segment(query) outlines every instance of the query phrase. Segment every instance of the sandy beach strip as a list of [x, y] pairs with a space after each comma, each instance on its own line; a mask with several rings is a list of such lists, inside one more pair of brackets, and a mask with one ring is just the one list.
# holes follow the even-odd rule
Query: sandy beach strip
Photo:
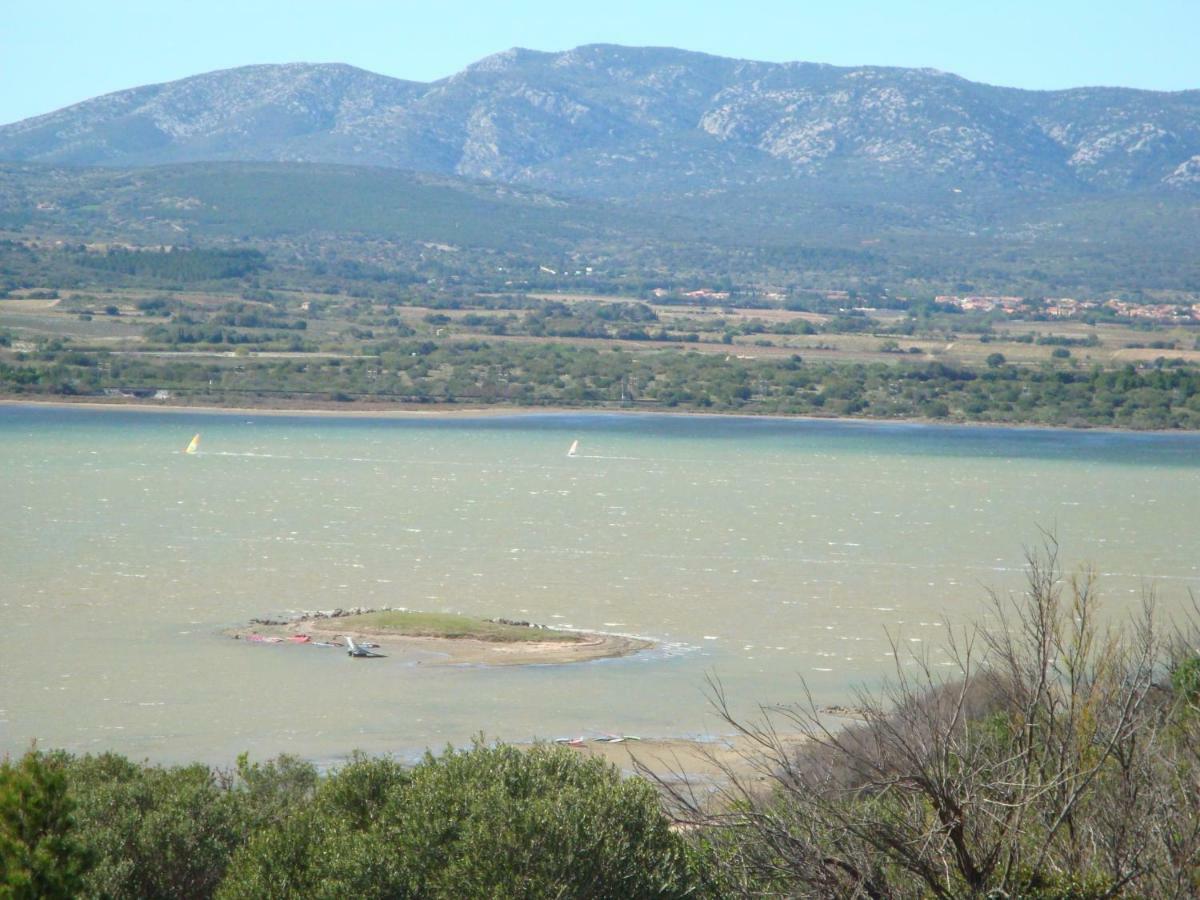
[[[744, 735], [726, 735], [703, 739], [687, 738], [625, 738], [620, 741], [588, 739], [565, 745], [587, 758], [599, 757], [614, 765], [625, 775], [639, 775], [675, 788], [683, 787], [700, 795], [711, 795], [727, 790], [736, 782], [742, 788], [755, 789], [769, 784], [773, 767], [769, 756], [750, 738]], [[778, 734], [779, 744], [789, 752], [802, 746], [808, 738], [801, 734]]]

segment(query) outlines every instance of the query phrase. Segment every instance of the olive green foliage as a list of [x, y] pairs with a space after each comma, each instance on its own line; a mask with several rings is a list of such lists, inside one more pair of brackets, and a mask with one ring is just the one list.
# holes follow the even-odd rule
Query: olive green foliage
[[78, 837], [73, 814], [74, 804], [68, 794], [67, 779], [62, 761], [31, 750], [15, 763], [6, 759], [0, 763], [0, 897], [4, 900], [33, 900], [43, 898], [72, 898], [78, 895], [91, 858]]
[[83, 265], [125, 275], [163, 278], [178, 282], [201, 281], [230, 278], [240, 278], [265, 266], [265, 258], [259, 250], [246, 250], [177, 249], [172, 251], [133, 251], [121, 249], [111, 249], [102, 254], [81, 254], [79, 258]]
[[116, 754], [75, 757], [65, 753], [28, 753], [20, 762], [0, 765], [0, 899], [64, 898], [455, 897], [475, 896], [632, 898], [692, 896], [701, 890], [703, 868], [689, 845], [670, 830], [653, 786], [640, 779], [624, 779], [612, 765], [556, 747], [517, 748], [477, 744], [473, 749], [430, 756], [411, 769], [390, 759], [355, 755], [344, 767], [321, 779], [312, 765], [288, 756], [253, 764], [244, 755], [231, 773], [195, 764], [169, 767], [135, 763]]
[[75, 760], [71, 765], [72, 792], [78, 798], [80, 828], [86, 842], [96, 853], [99, 861], [87, 880], [88, 895], [157, 898], [197, 898], [209, 896], [222, 876], [227, 858], [241, 837], [240, 820], [235, 799], [223, 790], [207, 767], [198, 765], [176, 768], [137, 766], [122, 757], [106, 755]]
[[363, 896], [372, 897], [680, 897], [699, 890], [699, 871], [682, 839], [671, 833], [652, 786], [638, 779], [623, 780], [615, 768], [598, 759], [584, 760], [562, 748], [537, 747], [529, 751], [477, 745], [473, 750], [428, 757], [409, 772], [379, 760], [357, 759], [324, 782], [314, 804], [255, 836], [236, 857], [219, 895], [226, 898]]
[[[237, 762], [234, 796], [240, 801], [241, 814], [249, 830], [280, 821], [289, 816], [296, 806], [310, 801], [316, 793], [319, 782], [318, 773], [312, 764], [297, 757], [285, 754], [266, 762], [251, 763], [247, 754], [241, 754]], [[223, 783], [228, 785], [230, 779], [224, 778]]]
[[1180, 661], [1173, 670], [1171, 678], [1172, 687], [1177, 694], [1188, 703], [1195, 704], [1200, 700], [1200, 655], [1191, 655]]
[[17, 764], [4, 763], [0, 770], [0, 857], [3, 861], [2, 897], [90, 897], [199, 898], [212, 896], [236, 847], [255, 829], [280, 820], [297, 804], [312, 796], [317, 774], [311, 765], [286, 756], [265, 764], [240, 763], [237, 777], [201, 766], [167, 767], [138, 765], [116, 754], [76, 757], [61, 753], [29, 753]]
[[1119, 885], [1112, 879], [1099, 874], [1058, 873], [1038, 872], [1026, 870], [1017, 874], [1013, 880], [1012, 895], [1023, 900], [1104, 900], [1109, 897], [1124, 895]]

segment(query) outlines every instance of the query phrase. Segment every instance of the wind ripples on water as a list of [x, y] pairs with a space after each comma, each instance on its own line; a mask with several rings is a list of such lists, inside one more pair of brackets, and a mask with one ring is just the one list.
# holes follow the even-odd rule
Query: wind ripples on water
[[[1114, 611], [1135, 604], [1149, 581], [1170, 601], [1200, 587], [1200, 536], [1179, 528], [1200, 501], [1200, 441], [996, 434], [921, 429], [700, 422], [556, 418], [443, 425], [322, 420], [232, 420], [220, 416], [86, 417], [51, 411], [29, 428], [0, 428], [1, 499], [15, 514], [2, 526], [0, 603], [15, 639], [5, 648], [4, 749], [19, 749], [33, 736], [79, 748], [113, 746], [138, 753], [231, 759], [236, 752], [292, 750], [323, 759], [356, 747], [405, 752], [484, 731], [510, 740], [577, 732], [582, 722], [604, 721], [617, 730], [668, 736], [706, 731], [703, 679], [713, 673], [747, 706], [795, 699], [799, 671], [827, 703], [847, 699], [853, 682], [877, 677], [893, 664], [889, 630], [900, 647], [929, 652], [939, 666], [946, 622], [963, 625], [984, 613], [986, 590], [1021, 590], [1024, 546], [1039, 539], [1038, 526], [1056, 528], [1069, 564], [1095, 562]], [[251, 649], [216, 636], [219, 628], [270, 613], [381, 604], [525, 620], [656, 638], [655, 652], [606, 664], [509, 670], [350, 666], [340, 654], [291, 648]], [[196, 430], [204, 434], [199, 454], [179, 452]], [[578, 436], [583, 451], [569, 459], [564, 451]], [[34, 651], [51, 643], [55, 658]]]

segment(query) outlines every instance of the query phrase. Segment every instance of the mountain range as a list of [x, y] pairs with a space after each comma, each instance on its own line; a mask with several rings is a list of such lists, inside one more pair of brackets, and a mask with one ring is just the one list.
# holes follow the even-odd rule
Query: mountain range
[[104, 95], [45, 115], [0, 127], [0, 161], [62, 165], [128, 167], [202, 161], [306, 162], [394, 168], [507, 183], [564, 194], [643, 199], [648, 195], [699, 196], [753, 186], [788, 189], [816, 184], [858, 188], [982, 190], [1044, 195], [1102, 195], [1149, 191], [1200, 191], [1200, 90], [1168, 93], [1116, 88], [1092, 88], [1039, 92], [989, 86], [933, 70], [744, 61], [672, 49], [590, 45], [557, 54], [515, 49], [483, 59], [449, 78], [427, 83], [399, 80], [340, 64], [261, 65], [225, 70]]

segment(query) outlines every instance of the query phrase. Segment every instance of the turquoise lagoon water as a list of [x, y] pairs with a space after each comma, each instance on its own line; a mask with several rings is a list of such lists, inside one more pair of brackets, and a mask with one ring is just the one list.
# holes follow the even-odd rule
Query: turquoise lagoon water
[[[889, 637], [940, 662], [946, 623], [970, 624], [984, 613], [988, 590], [1019, 590], [1024, 547], [1038, 542], [1040, 526], [1057, 531], [1067, 563], [1094, 562], [1111, 611], [1137, 606], [1144, 588], [1153, 584], [1168, 609], [1180, 608], [1200, 585], [1200, 437], [652, 415], [547, 414], [462, 418], [347, 418], [0, 406], [0, 641], [0, 753], [39, 744], [81, 751], [113, 749], [141, 758], [227, 762], [244, 749], [259, 757], [286, 751], [325, 761], [357, 749], [405, 754], [485, 735], [516, 741], [600, 732], [690, 737], [722, 731], [705, 697], [705, 677], [716, 675], [739, 710], [796, 699], [803, 678], [821, 703], [846, 701], [855, 685], [875, 682], [893, 667]], [[247, 645], [218, 636], [222, 627], [292, 610], [387, 604], [651, 636], [659, 648], [636, 657], [565, 666], [427, 668], [398, 657], [363, 663], [331, 650]], [[199, 455], [180, 453], [194, 432], [203, 434]]]

